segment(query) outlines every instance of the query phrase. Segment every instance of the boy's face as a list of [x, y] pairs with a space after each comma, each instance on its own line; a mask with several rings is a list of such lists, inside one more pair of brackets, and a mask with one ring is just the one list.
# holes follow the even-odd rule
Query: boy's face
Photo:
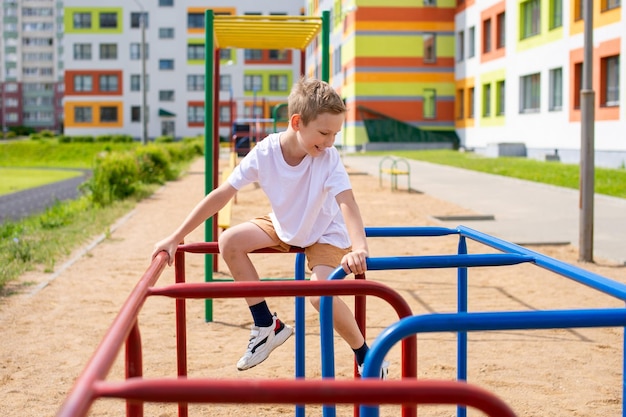
[[299, 141], [305, 152], [313, 157], [321, 155], [325, 150], [334, 144], [336, 134], [342, 129], [345, 118], [345, 113], [338, 114], [322, 113], [305, 126], [299, 118], [296, 128]]

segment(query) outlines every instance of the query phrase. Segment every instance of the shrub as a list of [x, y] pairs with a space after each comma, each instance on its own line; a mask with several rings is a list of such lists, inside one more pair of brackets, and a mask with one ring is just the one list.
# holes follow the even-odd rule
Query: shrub
[[161, 184], [168, 180], [176, 179], [175, 172], [172, 171], [170, 154], [164, 147], [155, 145], [147, 145], [147, 146], [136, 148], [135, 153], [139, 167], [139, 179], [144, 183], [148, 184], [153, 183], [157, 183]]
[[121, 200], [133, 195], [138, 186], [139, 176], [139, 168], [134, 156], [129, 153], [105, 153], [97, 157], [95, 167], [93, 173], [93, 177], [85, 183], [85, 187], [90, 193], [91, 198], [94, 204], [106, 206], [117, 200]]
[[155, 138], [155, 142], [158, 143], [170, 143], [174, 142], [174, 138], [173, 136], [165, 135], [163, 136], [159, 136]]

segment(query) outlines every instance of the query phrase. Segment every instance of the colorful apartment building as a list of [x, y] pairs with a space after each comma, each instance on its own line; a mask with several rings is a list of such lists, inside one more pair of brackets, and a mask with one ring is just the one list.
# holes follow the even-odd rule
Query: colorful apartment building
[[[186, 0], [131, 1], [111, 0], [104, 5], [78, 0], [66, 0], [64, 4], [65, 48], [65, 133], [69, 135], [90, 135], [124, 133], [140, 139], [144, 134], [142, 112], [144, 105], [142, 86], [143, 65], [142, 52], [142, 24], [144, 24], [146, 51], [145, 55], [147, 135], [149, 140], [159, 136], [189, 137], [204, 134], [205, 76], [205, 9], [212, 8], [215, 14], [246, 15], [300, 15], [302, 7], [289, 0], [279, 0], [261, 4], [252, 0], [199, 2]], [[300, 56], [289, 51], [221, 48], [220, 53], [220, 100], [219, 104], [220, 136], [230, 137], [233, 122], [240, 119], [269, 118], [274, 106], [284, 103], [300, 67]]]
[[[349, 109], [345, 131], [341, 140], [348, 149], [367, 149], [391, 147], [426, 147], [442, 140], [450, 144], [456, 141], [454, 111], [455, 86], [454, 73], [455, 36], [454, 21], [456, 6], [455, 0], [312, 0], [307, 3], [307, 14], [318, 15], [325, 9], [331, 12], [330, 24], [331, 30], [330, 49], [331, 57], [330, 82], [343, 96]], [[307, 74], [319, 76], [318, 44], [314, 44], [307, 50]]]
[[[581, 100], [582, 74], [584, 43], [583, 0], [480, 0], [460, 0], [455, 16], [456, 46], [456, 101], [455, 110], [456, 130], [463, 146], [490, 155], [497, 154], [511, 144], [513, 153], [520, 151], [535, 159], [558, 156], [561, 161], [577, 164], [580, 159], [581, 137]], [[625, 52], [626, 22], [624, 12], [619, 0], [598, 0], [593, 2], [593, 30], [592, 87], [595, 93], [595, 116], [594, 129], [596, 166], [623, 167], [626, 162], [626, 106], [621, 105], [624, 95], [624, 68], [620, 64], [620, 58]]]

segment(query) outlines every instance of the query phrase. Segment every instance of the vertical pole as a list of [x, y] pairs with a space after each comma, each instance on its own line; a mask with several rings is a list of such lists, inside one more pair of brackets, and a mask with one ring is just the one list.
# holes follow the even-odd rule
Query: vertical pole
[[[457, 381], [467, 381], [467, 332], [463, 331], [459, 331], [457, 335]], [[468, 310], [468, 271], [467, 267], [459, 267], [457, 274], [457, 293], [457, 307], [458, 313], [466, 313]], [[467, 244], [465, 236], [460, 236], [458, 247], [458, 255], [467, 255]], [[465, 417], [467, 412], [465, 406], [457, 406], [457, 417]]]
[[595, 95], [592, 84], [593, 70], [593, 15], [592, 0], [584, 0], [583, 16], [584, 20], [584, 50], [582, 82], [582, 87], [580, 92], [581, 104], [581, 126], [580, 195], [579, 257], [580, 261], [593, 263], [594, 192], [594, 117]]
[[322, 81], [329, 82], [330, 54], [329, 55], [330, 43], [330, 11], [327, 10], [322, 12], [322, 33], [321, 46], [322, 44], [321, 53], [321, 73]]
[[[210, 9], [205, 11], [205, 109], [204, 113], [205, 121], [205, 195], [212, 191], [214, 183], [214, 149], [213, 145], [214, 137], [213, 116], [214, 84], [214, 27], [214, 11]], [[209, 282], [213, 281], [213, 254], [205, 254], [205, 281]], [[205, 222], [205, 241], [210, 242], [214, 241], [214, 236], [213, 232], [216, 219], [216, 215]], [[205, 299], [205, 321], [210, 322], [213, 320], [213, 299]]]
[[148, 120], [147, 107], [147, 91], [146, 68], [146, 15], [142, 7], [140, 16], [141, 28], [141, 49], [142, 71], [142, 108], [141, 112], [142, 120], [142, 144], [146, 145], [148, 140], [147, 127]]

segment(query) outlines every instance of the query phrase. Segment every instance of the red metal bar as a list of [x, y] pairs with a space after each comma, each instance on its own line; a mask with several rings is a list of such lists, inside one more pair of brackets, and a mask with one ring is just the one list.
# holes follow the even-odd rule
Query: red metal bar
[[157, 255], [129, 296], [81, 375], [79, 376], [56, 417], [73, 417], [86, 415], [95, 397], [95, 382], [104, 379], [110, 370], [118, 354], [129, 334], [142, 306], [145, 301], [148, 288], [153, 285], [161, 274], [167, 263], [167, 255], [163, 252]]
[[[340, 295], [370, 295], [379, 297], [390, 304], [395, 310], [400, 318], [412, 315], [410, 307], [405, 299], [396, 291], [381, 283], [359, 279], [351, 281], [324, 281], [236, 282], [190, 283], [172, 285], [160, 287], [154, 287], [149, 290], [150, 295], [157, 295], [178, 298], [203, 299], [210, 298], [248, 297], [255, 296], [274, 297]], [[417, 376], [417, 339], [415, 335], [402, 340], [402, 353], [403, 359], [402, 372], [403, 378], [413, 378]]]
[[367, 405], [390, 404], [434, 404], [459, 405], [473, 407], [492, 417], [515, 417], [515, 414], [509, 406], [493, 394], [481, 388], [462, 382], [453, 381], [395, 380], [384, 381], [372, 379], [358, 380], [268, 380], [154, 379], [152, 380], [130, 380], [123, 382], [98, 382], [96, 389], [98, 396], [113, 398], [121, 398], [137, 401], [172, 402], [185, 401], [191, 403], [228, 403], [239, 404], [243, 403], [284, 404], [362, 404]]
[[[126, 342], [126, 379], [141, 377], [143, 373], [141, 338], [137, 320], [135, 320]], [[129, 417], [143, 417], [143, 403], [127, 401], [126, 408], [126, 415]]]
[[[186, 318], [186, 299], [176, 299], [175, 305], [176, 325], [177, 366], [177, 372], [179, 377], [187, 377], [187, 361]], [[185, 269], [185, 253], [182, 251], [177, 251], [175, 255], [174, 270], [175, 268], [175, 282], [178, 284], [184, 283], [186, 278]], [[179, 417], [188, 417], [188, 408], [187, 403], [180, 402], [178, 408], [178, 413]]]

